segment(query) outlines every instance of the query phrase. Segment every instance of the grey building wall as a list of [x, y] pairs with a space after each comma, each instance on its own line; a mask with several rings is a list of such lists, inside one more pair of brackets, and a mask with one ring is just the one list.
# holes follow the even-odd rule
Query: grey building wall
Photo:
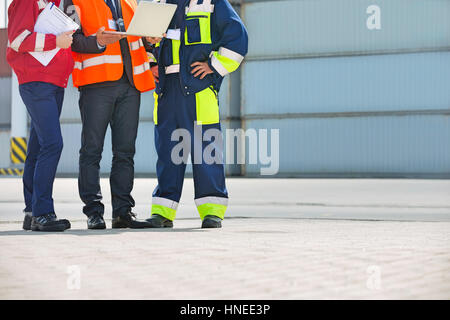
[[9, 166], [10, 162], [9, 148], [10, 132], [11, 106], [11, 78], [0, 78], [0, 168], [4, 168]]
[[11, 77], [0, 78], [0, 130], [9, 129], [10, 125], [11, 113]]
[[[295, 176], [423, 176], [448, 177], [450, 173], [450, 132], [449, 127], [450, 105], [450, 21], [447, 16], [450, 11], [450, 1], [442, 0], [423, 1], [419, 0], [325, 0], [299, 1], [246, 1], [242, 11], [250, 36], [250, 50], [242, 70], [242, 124], [247, 129], [280, 129], [280, 175]], [[366, 23], [369, 16], [366, 8], [375, 4], [381, 9], [381, 30], [369, 30]], [[246, 164], [242, 172], [247, 175], [259, 175], [261, 164]]]

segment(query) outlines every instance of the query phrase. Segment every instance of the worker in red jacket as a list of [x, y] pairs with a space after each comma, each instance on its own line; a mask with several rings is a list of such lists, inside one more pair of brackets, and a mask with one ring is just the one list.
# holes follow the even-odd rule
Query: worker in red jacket
[[[70, 228], [70, 222], [63, 219], [58, 219], [55, 213], [52, 195], [55, 174], [62, 150], [63, 144], [59, 119], [63, 102], [65, 88], [74, 65], [70, 47], [72, 42], [72, 32], [56, 35], [33, 32], [38, 16], [48, 3], [44, 0], [13, 0], [8, 9], [8, 37], [7, 60], [17, 76], [19, 83], [19, 91], [31, 119], [30, 134], [29, 138], [23, 179], [25, 204], [25, 217], [23, 226], [25, 230], [42, 231], [63, 231]], [[49, 51], [60, 47], [59, 52], [46, 67], [33, 57], [29, 52], [40, 52]], [[60, 0], [54, 0], [55, 5], [59, 6]]]

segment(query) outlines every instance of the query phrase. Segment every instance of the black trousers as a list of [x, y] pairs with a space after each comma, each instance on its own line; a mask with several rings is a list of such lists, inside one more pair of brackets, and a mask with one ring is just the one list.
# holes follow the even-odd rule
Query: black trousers
[[136, 205], [130, 193], [133, 189], [135, 144], [139, 122], [140, 92], [129, 83], [128, 79], [124, 77], [110, 86], [84, 88], [80, 89], [80, 97], [79, 104], [82, 121], [82, 131], [79, 164], [79, 177], [78, 181], [80, 198], [85, 204], [83, 211], [85, 215], [99, 214], [103, 215], [104, 209], [100, 184], [100, 165], [106, 132], [109, 124], [111, 128], [113, 158], [110, 179], [113, 213], [113, 218], [124, 214]]

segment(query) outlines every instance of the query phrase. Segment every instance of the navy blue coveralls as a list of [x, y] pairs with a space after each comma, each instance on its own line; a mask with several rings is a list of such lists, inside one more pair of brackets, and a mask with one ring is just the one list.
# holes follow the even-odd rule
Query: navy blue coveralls
[[[159, 214], [170, 220], [174, 220], [181, 195], [188, 154], [191, 154], [195, 192], [195, 202], [202, 220], [206, 215], [213, 215], [223, 219], [228, 203], [228, 195], [226, 187], [223, 159], [223, 146], [220, 129], [218, 102], [217, 96], [224, 76], [238, 68], [247, 52], [248, 44], [247, 32], [241, 20], [227, 0], [168, 0], [167, 3], [175, 3], [179, 6], [168, 29], [180, 29], [180, 40], [164, 38], [154, 51], [154, 56], [158, 63], [159, 79], [155, 93], [154, 119], [155, 123], [155, 144], [158, 156], [157, 167], [158, 185], [153, 193], [152, 204], [152, 214]], [[198, 61], [207, 62], [214, 72], [201, 79], [191, 74], [191, 64]], [[202, 156], [207, 150], [212, 150], [209, 154], [216, 160], [212, 163]], [[182, 151], [178, 151], [180, 144], [188, 147]], [[181, 163], [176, 159], [179, 155], [184, 159]]]

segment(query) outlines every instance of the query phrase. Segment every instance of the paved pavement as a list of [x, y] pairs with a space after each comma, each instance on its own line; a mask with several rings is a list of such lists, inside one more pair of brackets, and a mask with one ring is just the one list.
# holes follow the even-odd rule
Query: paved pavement
[[[18, 179], [0, 179], [0, 299], [26, 298], [60, 299], [305, 299], [450, 299], [450, 180], [386, 180], [228, 179], [231, 198], [230, 209], [222, 230], [202, 230], [192, 199], [192, 183], [187, 178], [181, 206], [174, 230], [121, 230], [87, 231], [85, 220], [80, 213], [81, 206], [77, 198], [76, 179], [58, 179], [55, 186], [56, 206], [59, 216], [69, 217], [74, 224], [71, 230], [58, 234], [27, 232], [21, 230], [21, 185]], [[137, 179], [135, 185], [136, 212], [143, 218], [148, 216], [155, 179]], [[102, 180], [103, 190], [108, 193], [107, 180]]]
[[[227, 217], [268, 217], [291, 218], [377, 220], [450, 221], [450, 180], [395, 180], [381, 179], [375, 180], [357, 179], [255, 179], [234, 178], [226, 180], [230, 196], [230, 208], [227, 212]], [[55, 207], [59, 216], [76, 220], [84, 219], [82, 213], [82, 205], [79, 199], [76, 179], [57, 179], [54, 188]], [[22, 219], [21, 213], [23, 206], [22, 186], [20, 179], [0, 179], [0, 221], [17, 221]], [[150, 217], [151, 195], [157, 183], [156, 179], [136, 179], [133, 192], [136, 203], [135, 211], [141, 217]], [[184, 188], [177, 218], [198, 218], [193, 199], [194, 191], [192, 179], [186, 178], [184, 184]], [[101, 183], [106, 205], [105, 217], [111, 217], [109, 184], [108, 179], [102, 179]]]

